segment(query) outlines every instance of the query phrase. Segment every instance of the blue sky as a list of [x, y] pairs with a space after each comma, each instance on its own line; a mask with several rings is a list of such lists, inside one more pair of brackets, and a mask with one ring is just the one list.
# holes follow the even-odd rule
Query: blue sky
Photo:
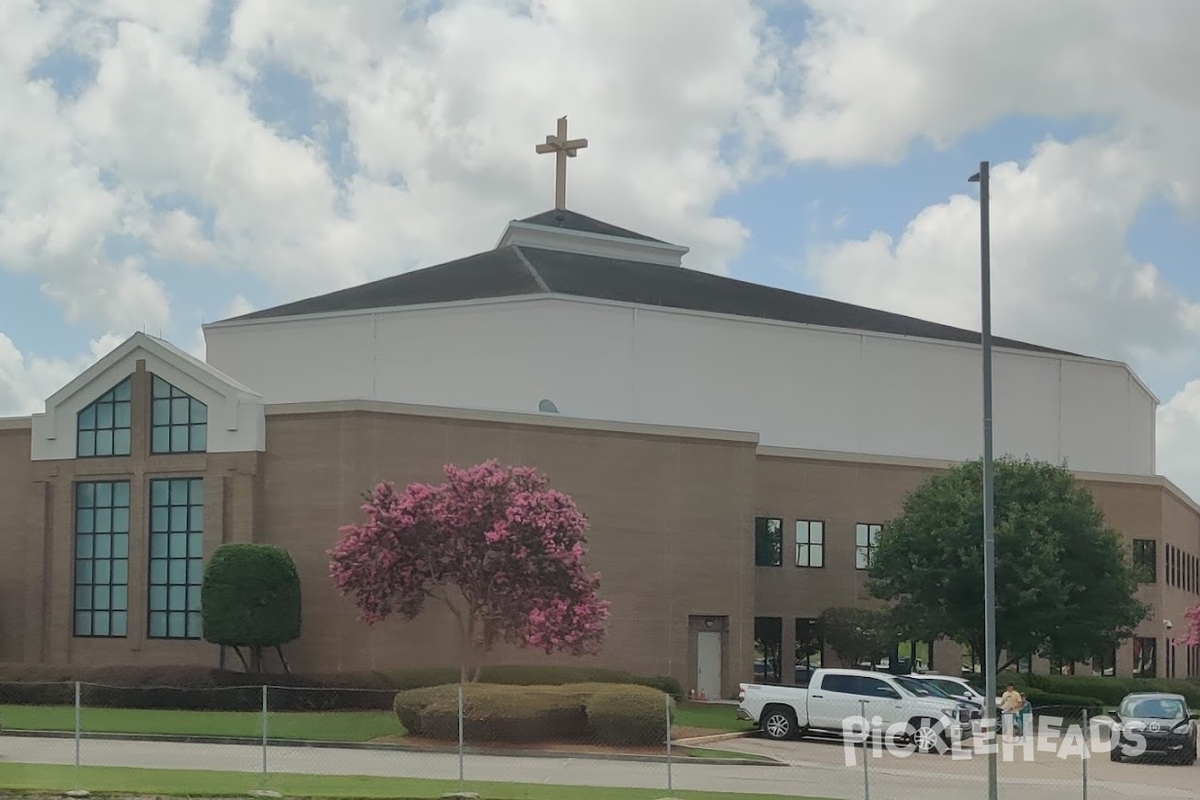
[[[984, 158], [995, 164], [996, 333], [1128, 360], [1183, 425], [1185, 392], [1200, 375], [1195, 336], [1200, 280], [1190, 263], [1200, 241], [1198, 212], [1163, 190], [1200, 196], [1200, 162], [1184, 133], [1200, 122], [1200, 103], [1180, 81], [1191, 53], [1189, 10], [1106, 8], [1086, 33], [1047, 7], [939, 0], [916, 6], [840, 0], [687, 3], [667, 0], [648, 11], [631, 0], [589, 7], [562, 1], [457, 0], [452, 3], [364, 4], [348, 15], [319, 0], [198, 0], [169, 4], [130, 1], [117, 12], [87, 5], [62, 15], [31, 0], [14, 0], [3, 36], [13, 54], [0, 100], [0, 305], [0, 397], [0, 413], [26, 413], [99, 350], [144, 327], [198, 353], [203, 322], [488, 248], [507, 220], [548, 209], [553, 165], [531, 148], [562, 112], [593, 145], [571, 166], [571, 208], [692, 247], [687, 266], [958, 324], [973, 325], [978, 311], [970, 277], [977, 269], [977, 215], [960, 201], [977, 196], [967, 178]], [[1001, 55], [972, 45], [979, 31], [1015, 45]], [[1157, 269], [1157, 283], [1148, 290], [1142, 262]], [[749, 152], [755, 169], [739, 171]]]

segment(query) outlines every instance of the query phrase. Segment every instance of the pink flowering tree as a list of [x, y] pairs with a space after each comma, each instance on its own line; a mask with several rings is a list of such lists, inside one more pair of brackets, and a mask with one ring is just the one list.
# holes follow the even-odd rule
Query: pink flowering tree
[[329, 552], [331, 578], [340, 592], [354, 601], [362, 621], [373, 625], [394, 614], [409, 621], [422, 613], [430, 599], [448, 609], [456, 624], [460, 647], [460, 679], [466, 682], [471, 664], [477, 681], [485, 654], [500, 640], [553, 652], [581, 655], [597, 653], [604, 637], [610, 604], [598, 596], [600, 574], [589, 573], [583, 565], [588, 521], [569, 496], [548, 487], [547, 481], [532, 468], [503, 466], [493, 460], [468, 468], [446, 465], [444, 484], [412, 483], [399, 493], [391, 483], [378, 483], [362, 508], [366, 521], [341, 527], [336, 545]]
[[1185, 612], [1185, 616], [1189, 623], [1187, 628], [1181, 637], [1175, 640], [1175, 645], [1192, 646], [1200, 646], [1200, 604]]

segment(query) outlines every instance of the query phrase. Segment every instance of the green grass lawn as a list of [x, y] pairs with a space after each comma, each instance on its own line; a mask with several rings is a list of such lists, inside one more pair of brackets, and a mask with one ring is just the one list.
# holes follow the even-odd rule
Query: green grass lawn
[[678, 706], [675, 722], [676, 726], [712, 729], [714, 733], [727, 732], [739, 732], [753, 730], [754, 726], [751, 723], [735, 718], [735, 706], [719, 704], [683, 703]]
[[[203, 797], [225, 797], [242, 796], [261, 787], [258, 775], [230, 772], [150, 770], [124, 768], [84, 767], [77, 775], [73, 767], [0, 763], [0, 791], [60, 792], [80, 787], [93, 793]], [[458, 782], [357, 776], [309, 776], [280, 774], [271, 776], [267, 788], [289, 797], [324, 798], [391, 798], [395, 800], [428, 800], [459, 788]], [[625, 789], [496, 783], [468, 782], [468, 790], [478, 792], [490, 800], [651, 800], [665, 796], [665, 789]], [[686, 800], [763, 800], [764, 795], [674, 790], [673, 795]]]
[[[244, 737], [261, 737], [261, 714], [253, 712], [220, 712], [135, 709], [85, 708], [81, 712], [82, 729], [89, 732], [153, 735]], [[402, 736], [405, 732], [393, 713], [385, 711], [348, 711], [344, 712], [271, 712], [268, 717], [268, 733], [272, 739], [338, 742], [364, 742], [383, 737]], [[2, 706], [0, 710], [0, 722], [6, 730], [74, 731], [74, 708], [69, 706]], [[716, 733], [750, 730], [752, 726], [735, 718], [733, 706], [723, 705], [680, 704], [676, 720], [677, 726], [708, 729]]]

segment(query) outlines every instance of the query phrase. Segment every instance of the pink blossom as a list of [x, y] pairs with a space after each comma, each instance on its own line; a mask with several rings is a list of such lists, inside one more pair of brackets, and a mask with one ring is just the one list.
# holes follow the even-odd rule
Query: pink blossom
[[530, 467], [504, 467], [492, 460], [467, 468], [445, 466], [445, 482], [436, 486], [414, 482], [399, 494], [392, 484], [379, 483], [361, 508], [365, 521], [341, 527], [330, 554], [330, 577], [339, 591], [353, 600], [363, 621], [373, 625], [393, 614], [409, 620], [423, 612], [426, 599], [435, 595], [442, 603], [458, 597], [464, 665], [472, 634], [485, 636], [484, 652], [494, 638], [550, 652], [597, 653], [603, 641], [610, 612], [608, 600], [599, 599], [599, 574], [589, 574], [583, 566], [588, 521], [569, 496], [548, 487], [546, 480]]
[[1185, 617], [1189, 622], [1188, 628], [1182, 636], [1174, 640], [1175, 645], [1194, 646], [1200, 646], [1200, 604], [1185, 612]]

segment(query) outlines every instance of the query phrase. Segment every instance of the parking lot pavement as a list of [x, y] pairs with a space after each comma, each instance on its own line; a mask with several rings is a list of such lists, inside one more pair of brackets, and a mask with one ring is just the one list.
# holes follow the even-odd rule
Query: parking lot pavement
[[[856, 771], [870, 782], [872, 800], [903, 796], [915, 786], [925, 786], [934, 791], [950, 786], [984, 786], [987, 772], [987, 755], [979, 752], [960, 760], [946, 754], [898, 754], [874, 747], [864, 770], [861, 747], [854, 748], [854, 766], [846, 766], [847, 752], [840, 740], [815, 738], [781, 743], [756, 737], [722, 742], [722, 749], [772, 757], [799, 768], [834, 767]], [[1189, 766], [1162, 764], [1112, 763], [1106, 751], [1087, 758], [1088, 800], [1106, 800], [1127, 797], [1200, 800], [1200, 764]], [[1084, 762], [1078, 755], [1042, 752], [1031, 742], [1028, 749], [1022, 744], [1013, 744], [1008, 752], [1001, 746], [998, 773], [1003, 795], [1028, 800], [1044, 796], [1064, 798], [1082, 797]], [[1018, 793], [1002, 787], [1020, 787]], [[1059, 744], [1046, 739], [1043, 744]]]

